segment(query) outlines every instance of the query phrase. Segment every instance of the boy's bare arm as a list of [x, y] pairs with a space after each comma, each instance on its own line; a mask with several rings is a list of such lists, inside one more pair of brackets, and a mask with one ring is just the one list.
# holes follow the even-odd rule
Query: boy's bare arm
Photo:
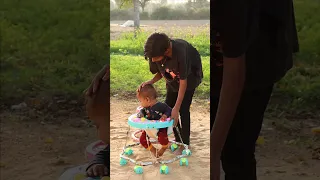
[[[228, 58], [224, 57], [224, 61], [223, 80], [220, 97], [219, 105], [214, 125], [211, 134], [211, 144], [213, 155], [220, 156], [220, 153], [224, 145], [230, 127], [234, 118], [238, 104], [239, 103], [244, 84], [245, 78], [245, 56], [243, 55], [237, 58]], [[214, 158], [220, 158], [219, 156]]]

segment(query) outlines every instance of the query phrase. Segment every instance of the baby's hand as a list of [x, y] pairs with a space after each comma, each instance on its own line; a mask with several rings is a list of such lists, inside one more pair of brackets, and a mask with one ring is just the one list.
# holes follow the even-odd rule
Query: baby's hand
[[142, 113], [138, 113], [137, 116], [138, 118], [142, 118], [143, 116], [143, 114]]
[[167, 117], [164, 113], [161, 118], [159, 119], [163, 121], [167, 119]]
[[106, 166], [102, 164], [95, 164], [91, 166], [87, 171], [87, 176], [90, 177], [102, 177], [108, 175], [108, 170]]

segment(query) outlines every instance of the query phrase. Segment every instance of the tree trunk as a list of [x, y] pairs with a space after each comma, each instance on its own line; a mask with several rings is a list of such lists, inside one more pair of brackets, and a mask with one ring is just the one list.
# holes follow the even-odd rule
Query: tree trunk
[[140, 23], [139, 10], [139, 1], [137, 0], [133, 0], [134, 8], [134, 33], [136, 38], [136, 34], [140, 27]]

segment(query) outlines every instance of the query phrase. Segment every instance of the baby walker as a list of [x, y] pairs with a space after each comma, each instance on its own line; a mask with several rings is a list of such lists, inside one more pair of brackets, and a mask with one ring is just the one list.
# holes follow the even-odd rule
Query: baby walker
[[[143, 166], [145, 166], [157, 164], [161, 164], [160, 169], [161, 174], [169, 174], [169, 168], [166, 164], [172, 163], [177, 160], [180, 160], [180, 166], [189, 166], [188, 160], [186, 157], [191, 155], [191, 151], [188, 149], [188, 145], [184, 144], [180, 135], [179, 129], [177, 127], [176, 129], [179, 135], [179, 137], [182, 143], [176, 142], [173, 140], [168, 140], [171, 144], [170, 151], [174, 151], [178, 148], [178, 144], [184, 147], [183, 153], [169, 160], [155, 161], [154, 162], [150, 161], [147, 162], [137, 161], [129, 157], [129, 156], [133, 154], [131, 147], [140, 145], [140, 143], [136, 135], [136, 134], [144, 129], [150, 138], [150, 140], [147, 139], [148, 142], [157, 142], [156, 137], [157, 129], [162, 128], [168, 128], [168, 135], [172, 133], [173, 124], [173, 120], [169, 118], [163, 121], [159, 120], [149, 120], [145, 118], [138, 118], [137, 113], [132, 115], [128, 118], [129, 131], [131, 127], [140, 129], [140, 131], [135, 131], [132, 135], [133, 139], [138, 142], [124, 146], [122, 153], [120, 155], [120, 165], [123, 166], [127, 164], [127, 161], [129, 161], [135, 165], [134, 172], [138, 174], [143, 174]], [[137, 107], [137, 111], [138, 113], [142, 107]]]

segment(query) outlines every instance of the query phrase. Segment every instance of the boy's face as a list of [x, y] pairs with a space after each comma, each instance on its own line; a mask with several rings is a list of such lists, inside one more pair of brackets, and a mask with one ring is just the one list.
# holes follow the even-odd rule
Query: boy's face
[[152, 57], [151, 61], [152, 59], [152, 62], [158, 62], [163, 60], [166, 56], [169, 57], [170, 57], [170, 55], [171, 47], [169, 48], [165, 51], [164, 55], [155, 57]]
[[164, 56], [159, 56], [155, 57], [152, 57], [152, 62], [158, 62], [164, 59]]
[[150, 99], [148, 97], [144, 97], [137, 95], [138, 100], [140, 101], [140, 105], [144, 108], [146, 108], [150, 106]]

